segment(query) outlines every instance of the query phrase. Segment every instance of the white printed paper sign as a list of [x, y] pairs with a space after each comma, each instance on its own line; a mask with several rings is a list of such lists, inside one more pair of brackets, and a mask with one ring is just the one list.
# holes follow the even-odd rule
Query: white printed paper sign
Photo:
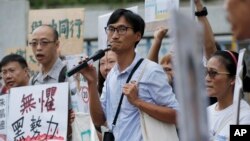
[[68, 108], [68, 83], [56, 83], [54, 84], [42, 85], [28, 86], [24, 87], [14, 88], [10, 90], [9, 103], [9, 112], [8, 123], [8, 140], [11, 141], [25, 140], [26, 141], [49, 140], [66, 141], [67, 128]]
[[176, 9], [178, 9], [179, 5], [179, 0], [145, 0], [145, 14], [146, 30], [148, 31], [152, 31], [156, 29], [157, 27], [162, 26], [167, 28], [167, 22], [170, 16], [170, 11]]

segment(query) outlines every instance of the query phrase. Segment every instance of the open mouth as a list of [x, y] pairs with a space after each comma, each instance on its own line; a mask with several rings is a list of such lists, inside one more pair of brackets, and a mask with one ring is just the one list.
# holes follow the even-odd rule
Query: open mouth
[[36, 58], [38, 61], [43, 59], [45, 56], [42, 54], [38, 54], [37, 53]]

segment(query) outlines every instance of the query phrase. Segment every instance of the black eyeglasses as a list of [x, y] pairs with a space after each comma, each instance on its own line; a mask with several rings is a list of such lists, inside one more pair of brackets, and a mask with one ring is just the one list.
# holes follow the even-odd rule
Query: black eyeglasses
[[213, 79], [216, 75], [222, 74], [226, 75], [230, 75], [230, 73], [228, 72], [218, 72], [214, 70], [207, 70], [206, 68], [205, 73], [206, 75], [210, 75], [208, 76]]
[[132, 28], [134, 27], [124, 26], [126, 25], [122, 25], [117, 27], [116, 28], [112, 26], [108, 26], [104, 28], [106, 32], [108, 35], [112, 35], [116, 30], [119, 35], [123, 35], [126, 34], [128, 28], [134, 29]]
[[38, 45], [39, 43], [39, 45], [44, 47], [45, 46], [46, 46], [51, 43], [55, 43], [57, 41], [42, 41], [36, 42], [38, 41], [31, 41], [33, 42], [29, 42], [29, 45], [32, 47], [37, 47]]

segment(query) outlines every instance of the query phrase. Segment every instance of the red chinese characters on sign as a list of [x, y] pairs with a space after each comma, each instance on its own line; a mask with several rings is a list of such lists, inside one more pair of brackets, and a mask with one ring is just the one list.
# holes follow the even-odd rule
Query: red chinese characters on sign
[[[54, 97], [56, 93], [57, 88], [55, 87], [50, 87], [52, 88], [47, 88], [45, 91], [45, 96], [44, 93], [44, 89], [42, 92], [41, 98], [39, 98], [39, 103], [41, 103], [41, 112], [45, 111], [44, 110], [43, 108], [45, 107], [47, 111], [47, 112], [54, 111], [55, 111], [55, 107], [54, 102], [55, 101]], [[28, 113], [30, 110], [31, 112], [31, 110], [36, 108], [36, 103], [33, 97], [32, 98], [32, 94], [30, 94], [27, 96], [26, 97], [24, 93], [21, 103], [22, 101], [21, 107], [20, 105], [21, 109], [20, 111], [23, 116], [24, 112]]]
[[47, 88], [45, 92], [46, 93], [46, 97], [44, 99], [44, 89], [42, 92], [42, 96], [43, 97], [39, 98], [39, 103], [41, 103], [41, 112], [45, 111], [44, 110], [43, 108], [45, 107], [47, 110], [47, 112], [54, 111], [55, 111], [54, 98], [57, 88], [55, 87], [50, 87], [52, 88]]
[[20, 111], [23, 116], [24, 112], [28, 113], [30, 111], [32, 111], [30, 110], [37, 108], [35, 107], [36, 101], [35, 103], [33, 96], [32, 98], [32, 94], [30, 94], [27, 96], [26, 97], [24, 93], [21, 103], [22, 101], [21, 109]]

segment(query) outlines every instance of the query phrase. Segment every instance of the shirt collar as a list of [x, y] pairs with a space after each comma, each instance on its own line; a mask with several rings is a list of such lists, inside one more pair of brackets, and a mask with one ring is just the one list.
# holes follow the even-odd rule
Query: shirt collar
[[118, 74], [123, 74], [128, 73], [129, 74], [132, 70], [136, 64], [139, 60], [141, 58], [142, 58], [139, 54], [135, 53], [135, 56], [132, 62], [126, 69], [121, 72], [119, 72], [119, 68], [117, 62], [116, 65], [114, 67], [115, 72]]
[[60, 72], [65, 65], [64, 64], [60, 58], [57, 58], [56, 62], [54, 64], [48, 73], [43, 75], [42, 72], [39, 72], [38, 76], [36, 77], [38, 78], [42, 78], [43, 80], [48, 77], [53, 79], [58, 80], [60, 73]]
[[[57, 60], [50, 71], [49, 71], [47, 75], [51, 77], [51, 78], [58, 79], [60, 74], [60, 72], [65, 65], [63, 63], [61, 59], [59, 57]], [[58, 71], [59, 69], [60, 71]]]

